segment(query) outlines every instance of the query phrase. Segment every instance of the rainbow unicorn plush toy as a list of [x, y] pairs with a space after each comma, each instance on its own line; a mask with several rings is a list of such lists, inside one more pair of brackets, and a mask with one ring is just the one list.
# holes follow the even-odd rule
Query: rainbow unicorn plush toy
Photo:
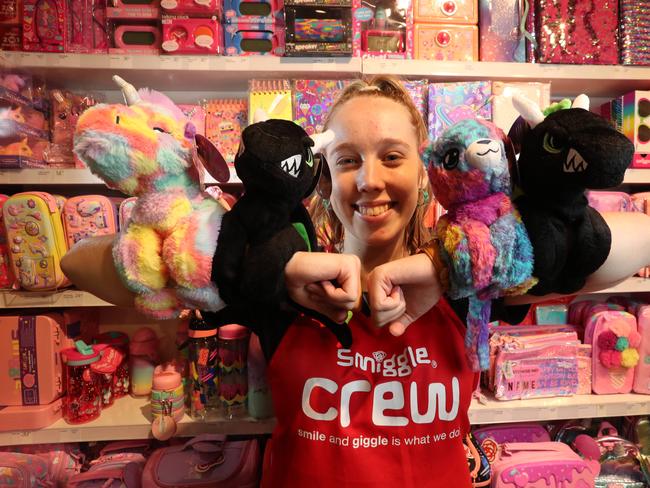
[[218, 312], [225, 305], [211, 279], [210, 272], [221, 222], [226, 209], [203, 191], [201, 162], [218, 181], [228, 181], [229, 169], [220, 154], [208, 140], [197, 134], [194, 126], [171, 100], [161, 93], [147, 90], [137, 90], [116, 75], [113, 80], [122, 88], [127, 104], [99, 104], [85, 111], [80, 117], [76, 128], [74, 150], [78, 157], [110, 187], [137, 198], [128, 227], [122, 230], [113, 249], [114, 264], [125, 285], [136, 294], [136, 306], [141, 312], [159, 319], [176, 318], [185, 307]]
[[497, 126], [484, 120], [467, 119], [450, 126], [424, 153], [424, 160], [428, 167], [428, 173], [436, 198], [448, 212], [438, 220], [435, 230], [441, 257], [446, 266], [449, 283], [448, 295], [453, 299], [468, 298], [467, 332], [465, 340], [470, 364], [475, 371], [487, 369], [489, 365], [488, 332], [492, 299], [503, 296], [523, 294], [537, 282], [533, 277], [533, 250], [520, 217], [510, 200], [510, 181], [509, 166], [515, 156], [508, 137]]

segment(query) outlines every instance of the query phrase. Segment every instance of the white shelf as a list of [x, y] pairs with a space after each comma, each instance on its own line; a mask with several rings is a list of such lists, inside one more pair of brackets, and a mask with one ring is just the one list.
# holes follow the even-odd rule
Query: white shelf
[[650, 414], [650, 396], [637, 394], [619, 394], [617, 395], [577, 395], [569, 397], [545, 398], [508, 401], [500, 401], [489, 397], [486, 404], [480, 404], [477, 400], [473, 400], [469, 412], [470, 424], [492, 424], [512, 422], [541, 421], [565, 419], [590, 418]]
[[605, 289], [590, 293], [591, 294], [603, 294], [626, 293], [635, 293], [650, 292], [650, 279], [635, 276], [630, 278], [629, 278], [615, 286]]
[[301, 79], [355, 78], [361, 74], [361, 58], [284, 58], [273, 56], [188, 56], [78, 54], [4, 52], [0, 60], [7, 68], [26, 69], [43, 75], [53, 82], [67, 87], [102, 90], [116, 90], [111, 78], [115, 74], [120, 75], [135, 86], [147, 86], [154, 89], [172, 91], [228, 91], [245, 89], [249, 79]]
[[[50, 426], [39, 430], [0, 432], [0, 445], [17, 445], [66, 442], [82, 442], [104, 440], [116, 440], [139, 439], [151, 437], [151, 421], [150, 406], [148, 398], [133, 398], [129, 396], [116, 400], [115, 404], [102, 412], [99, 418], [86, 424], [74, 425], [67, 424], [62, 418]], [[243, 435], [264, 434], [271, 433], [275, 424], [275, 419], [259, 420], [248, 418], [233, 420], [221, 420], [206, 422], [194, 421], [186, 414], [178, 425], [177, 436], [188, 437], [206, 433], [218, 433]]]
[[624, 184], [650, 184], [650, 168], [648, 169], [628, 169], [625, 174]]
[[456, 81], [489, 80], [524, 82], [534, 81], [541, 82], [551, 82], [553, 95], [573, 95], [584, 92], [591, 97], [613, 97], [637, 89], [647, 89], [649, 85], [650, 68], [634, 66], [609, 66], [565, 65], [493, 62], [428, 61], [418, 60], [363, 59], [363, 75], [390, 74], [414, 78], [420, 77], [435, 81]]
[[6, 290], [0, 290], [0, 309], [5, 308], [44, 308], [67, 307], [104, 307], [113, 305], [87, 292], [73, 289], [65, 290], [42, 292]]
[[[0, 185], [6, 184], [39, 185], [104, 185], [103, 181], [92, 173], [87, 169], [54, 169], [44, 168], [42, 169], [8, 169], [0, 170]], [[236, 184], [241, 183], [235, 171], [231, 167], [230, 174], [230, 178], [227, 184]], [[218, 182], [208, 175], [205, 180], [205, 183], [213, 184]]]

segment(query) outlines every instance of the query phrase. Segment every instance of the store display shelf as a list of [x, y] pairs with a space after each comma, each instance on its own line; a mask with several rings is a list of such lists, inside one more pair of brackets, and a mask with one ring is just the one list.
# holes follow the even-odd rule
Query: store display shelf
[[[99, 418], [86, 424], [72, 425], [66, 423], [61, 419], [50, 426], [37, 430], [0, 432], [0, 445], [17, 445], [68, 442], [80, 442], [106, 440], [118, 440], [139, 439], [151, 437], [151, 416], [148, 398], [134, 398], [129, 396], [116, 400], [114, 405], [102, 412]], [[272, 432], [275, 423], [275, 419], [261, 420], [256, 420], [249, 417], [231, 420], [223, 419], [203, 422], [193, 420], [186, 414], [178, 425], [177, 436], [188, 437], [204, 433], [217, 433], [242, 435], [265, 434]]]
[[116, 89], [110, 77], [115, 74], [120, 75], [136, 86], [146, 86], [160, 90], [225, 91], [246, 89], [248, 80], [253, 78], [280, 79], [307, 78], [311, 79], [352, 78], [361, 75], [361, 58], [284, 58], [272, 56], [178, 56], [32, 53], [20, 52], [4, 52], [0, 58], [0, 64], [11, 69], [24, 69], [46, 76], [50, 82], [70, 88], [105, 90]]
[[374, 74], [390, 74], [414, 78], [427, 78], [432, 81], [452, 81], [493, 80], [523, 82], [551, 82], [553, 96], [575, 95], [584, 92], [591, 97], [611, 97], [620, 95], [631, 90], [649, 88], [650, 68], [637, 66], [565, 65], [495, 62], [428, 61], [418, 60], [363, 59], [363, 73], [367, 75]]
[[650, 184], [650, 168], [648, 169], [628, 169], [625, 174], [624, 184]]
[[543, 421], [562, 419], [594, 418], [601, 417], [644, 415], [650, 414], [650, 396], [637, 394], [618, 394], [616, 395], [577, 395], [569, 397], [542, 398], [508, 401], [500, 401], [488, 396], [486, 404], [481, 404], [477, 400], [473, 400], [469, 413], [470, 424], [492, 424], [512, 422]]
[[634, 276], [612, 287], [600, 290], [589, 294], [604, 294], [627, 293], [637, 293], [650, 292], [650, 279]]
[[68, 307], [104, 307], [113, 305], [87, 292], [73, 289], [67, 289], [63, 290], [39, 292], [32, 291], [0, 290], [0, 309], [4, 308], [8, 309], [13, 308], [45, 308]]
[[[0, 170], [0, 185], [10, 184], [15, 185], [21, 184], [26, 185], [103, 185], [104, 183], [101, 179], [94, 175], [87, 169], [65, 169], [44, 168], [40, 169], [10, 169]], [[236, 184], [241, 183], [235, 171], [232, 167], [228, 184]], [[204, 181], [209, 184], [218, 183], [211, 176], [207, 176]]]

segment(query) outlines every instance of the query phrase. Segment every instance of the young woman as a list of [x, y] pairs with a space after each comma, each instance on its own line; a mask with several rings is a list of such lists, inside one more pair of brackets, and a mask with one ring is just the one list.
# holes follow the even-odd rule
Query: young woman
[[[268, 373], [273, 394], [277, 425], [267, 450], [262, 486], [267, 487], [456, 487], [471, 487], [462, 439], [469, 429], [467, 412], [477, 377], [465, 364], [464, 325], [442, 295], [436, 269], [428, 255], [417, 251], [429, 240], [421, 224], [429, 190], [426, 173], [418, 154], [427, 136], [421, 117], [397, 80], [380, 76], [368, 82], [356, 82], [346, 89], [330, 111], [326, 126], [335, 132], [335, 141], [324, 150], [330, 175], [322, 181], [314, 219], [319, 228], [326, 228], [335, 253], [296, 253], [284, 269], [287, 286], [292, 300], [340, 321], [357, 306], [361, 290], [367, 290], [373, 319], [355, 311], [349, 323], [354, 341], [351, 349], [342, 349], [332, 334], [314, 321], [303, 316], [281, 330], [272, 326], [256, 329], [271, 356]], [[605, 216], [612, 232], [612, 248], [607, 262], [588, 280], [588, 290], [609, 286], [650, 262], [650, 239], [649, 219], [645, 215], [620, 214]], [[109, 300], [126, 306], [133, 302], [112, 269], [110, 255], [111, 237], [85, 241], [64, 258], [64, 271], [77, 285]]]

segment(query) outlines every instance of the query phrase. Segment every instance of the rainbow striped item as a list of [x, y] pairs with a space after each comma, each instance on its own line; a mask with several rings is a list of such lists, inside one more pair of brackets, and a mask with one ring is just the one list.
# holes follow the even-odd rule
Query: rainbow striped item
[[185, 307], [216, 311], [225, 306], [210, 278], [212, 260], [222, 217], [226, 210], [203, 190], [198, 169], [194, 160], [198, 155], [195, 143], [196, 129], [177, 106], [163, 94], [147, 90], [138, 91], [118, 77], [113, 78], [121, 86], [128, 104], [99, 104], [81, 114], [76, 128], [74, 151], [81, 160], [110, 187], [139, 198], [133, 208], [128, 226], [119, 234], [113, 249], [114, 264], [126, 287], [137, 295], [136, 306], [140, 311], [157, 319], [176, 318]]

